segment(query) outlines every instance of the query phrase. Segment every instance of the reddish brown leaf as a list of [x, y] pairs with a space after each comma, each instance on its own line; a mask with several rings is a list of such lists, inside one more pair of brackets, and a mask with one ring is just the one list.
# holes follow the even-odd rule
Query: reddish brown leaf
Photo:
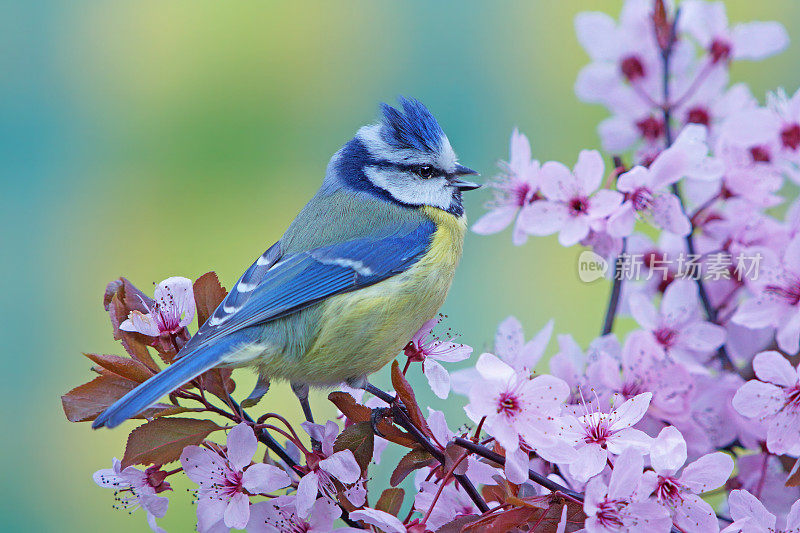
[[[466, 533], [470, 532], [479, 533], [490, 531], [513, 531], [528, 523], [534, 514], [541, 511], [527, 508], [513, 508], [509, 510], [493, 513], [485, 516], [479, 520], [472, 522], [461, 530]], [[533, 531], [528, 529], [522, 529], [525, 531]], [[535, 531], [540, 532], [537, 528]]]
[[390, 484], [393, 488], [400, 483], [412, 472], [418, 469], [439, 464], [437, 460], [428, 452], [420, 448], [415, 448], [408, 452], [400, 461], [390, 477]]
[[200, 444], [211, 432], [223, 429], [212, 421], [183, 418], [158, 418], [135, 429], [129, 435], [122, 463], [123, 468], [136, 464], [155, 464], [162, 465], [177, 460], [186, 446]]
[[[351, 395], [340, 391], [336, 391], [329, 394], [328, 398], [349, 420], [355, 423], [371, 421], [371, 409], [367, 407], [357, 403]], [[378, 429], [383, 437], [387, 440], [405, 447], [414, 448], [419, 444], [409, 435], [390, 424], [385, 420], [380, 420], [377, 425]]]
[[226, 296], [227, 292], [220, 284], [217, 274], [212, 271], [203, 275], [194, 282], [193, 287], [194, 296], [197, 310], [198, 324], [202, 326]]
[[232, 373], [232, 369], [212, 369], [197, 377], [203, 389], [213, 394], [224, 401], [227, 401], [227, 396], [235, 390], [236, 385], [234, 381], [231, 377]]
[[480, 519], [480, 515], [469, 514], [471, 515], [464, 515], [460, 516], [454, 520], [443, 525], [438, 530], [437, 528], [436, 533], [462, 533], [466, 527]]
[[85, 356], [104, 369], [109, 371], [114, 374], [133, 381], [139, 383], [143, 382], [153, 375], [141, 362], [130, 358], [112, 355], [84, 353]]
[[405, 493], [402, 488], [387, 488], [382, 493], [374, 508], [388, 513], [394, 516], [397, 516], [401, 509]]
[[138, 385], [134, 382], [120, 377], [102, 375], [87, 383], [79, 386], [62, 396], [62, 406], [67, 419], [72, 422], [79, 422], [92, 420], [112, 404]]
[[[82, 422], [94, 420], [98, 415], [128, 392], [134, 389], [139, 384], [114, 374], [103, 374], [91, 381], [75, 388], [62, 396], [62, 406], [67, 419], [72, 422]], [[185, 409], [167, 404], [159, 403], [139, 414], [136, 418], [150, 418], [183, 412]]]
[[370, 422], [358, 422], [347, 427], [339, 434], [334, 443], [334, 451], [338, 452], [347, 449], [351, 450], [362, 471], [362, 477], [366, 477], [366, 473], [369, 465], [372, 459], [374, 448], [374, 436]]
[[432, 433], [422, 412], [417, 402], [412, 388], [400, 370], [399, 364], [396, 360], [392, 363], [391, 374], [392, 384], [399, 398], [403, 403], [407, 410], [412, 421], [417, 428], [421, 430], [423, 434], [432, 437]]

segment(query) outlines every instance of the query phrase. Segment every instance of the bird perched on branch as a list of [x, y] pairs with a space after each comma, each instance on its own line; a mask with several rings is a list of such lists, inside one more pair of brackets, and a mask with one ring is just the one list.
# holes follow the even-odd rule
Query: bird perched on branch
[[477, 173], [457, 163], [456, 155], [437, 121], [421, 102], [401, 97], [398, 109], [382, 103], [382, 121], [362, 127], [331, 159], [321, 188], [293, 221], [284, 235], [249, 267], [217, 309], [180, 351], [175, 362], [114, 403], [94, 421], [93, 427], [114, 427], [144, 410], [165, 395], [213, 367], [255, 367], [262, 379], [287, 379], [298, 396], [309, 419], [308, 386], [330, 386], [346, 382], [352, 386], [367, 386], [366, 376], [389, 364], [423, 323], [432, 318], [443, 304], [461, 255], [466, 225], [461, 193], [480, 186], [462, 178]]

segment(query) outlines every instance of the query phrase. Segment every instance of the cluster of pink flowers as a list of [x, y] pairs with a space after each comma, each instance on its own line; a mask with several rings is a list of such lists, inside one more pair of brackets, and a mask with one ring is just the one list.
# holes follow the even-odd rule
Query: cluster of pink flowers
[[[509, 160], [492, 184], [495, 195], [472, 231], [492, 235], [512, 225], [512, 243], [522, 246], [530, 236], [556, 235], [561, 246], [585, 246], [610, 263], [613, 286], [603, 334], [583, 348], [568, 334], [557, 334], [555, 354], [547, 351], [556, 326], [551, 320], [527, 342], [521, 323], [512, 316], [500, 323], [492, 351], [476, 356], [473, 368], [448, 367], [469, 358], [473, 350], [451, 335], [434, 336], [441, 319], [429, 320], [405, 347], [406, 369], [393, 366], [392, 378], [401, 406], [345, 388], [331, 395], [344, 423], [302, 424], [312, 445], [277, 414], [228, 426], [226, 446], [207, 440], [184, 447], [177, 470], [122, 468], [119, 463], [94, 475], [98, 485], [116, 488], [121, 506], [144, 509], [152, 529], [167, 510], [165, 477], [182, 470], [197, 486], [198, 531], [313, 532], [373, 530], [395, 533], [496, 530], [685, 533], [774, 531], [777, 523], [800, 528], [800, 224], [800, 201], [784, 197], [786, 179], [800, 184], [800, 90], [791, 97], [779, 89], [759, 103], [745, 84], [729, 82], [732, 61], [764, 59], [789, 45], [785, 29], [777, 22], [728, 23], [723, 2], [685, 0], [673, 6], [660, 0], [627, 0], [618, 21], [603, 13], [581, 13], [575, 19], [576, 34], [592, 60], [579, 74], [574, 90], [581, 101], [605, 105], [611, 115], [597, 127], [606, 158], [597, 150], [581, 150], [574, 166], [535, 160], [528, 137], [516, 130], [511, 135]], [[155, 302], [142, 301], [144, 312], [134, 310], [118, 329], [173, 342], [184, 337], [195, 312], [189, 280], [171, 278], [157, 287]], [[392, 442], [410, 449], [391, 475], [393, 487], [411, 473], [415, 494], [409, 515], [399, 514], [403, 490], [388, 488], [380, 497], [368, 498], [368, 488], [385, 484], [366, 473]], [[420, 409], [405, 377], [416, 362], [434, 394], [444, 400], [451, 391], [468, 399], [464, 409], [470, 425], [448, 423], [442, 411]], [[261, 430], [283, 435], [295, 464], [285, 467], [256, 453]], [[735, 264], [711, 277], [711, 257], [722, 255], [760, 258], [748, 276], [734, 276]], [[696, 257], [697, 276], [671, 265], [653, 279], [656, 263], [685, 254]], [[640, 279], [623, 280], [619, 273], [626, 252], [644, 257]], [[632, 317], [627, 333], [613, 331], [617, 314]]]

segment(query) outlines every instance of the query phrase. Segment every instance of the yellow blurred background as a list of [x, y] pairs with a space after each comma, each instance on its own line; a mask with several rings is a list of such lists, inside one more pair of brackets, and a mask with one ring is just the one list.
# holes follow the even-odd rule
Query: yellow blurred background
[[[320, 184], [328, 158], [363, 124], [376, 120], [378, 101], [393, 102], [398, 94], [419, 98], [435, 113], [463, 162], [491, 178], [498, 159], [506, 157], [509, 132], [517, 125], [531, 137], [535, 158], [573, 164], [580, 149], [600, 147], [594, 128], [606, 111], [577, 102], [572, 91], [575, 75], [588, 60], [576, 41], [571, 23], [576, 12], [598, 8], [617, 16], [622, 2], [575, 1], [565, 2], [217, 2], [18, 2], [0, 6], [0, 180], [0, 223], [2, 303], [0, 310], [3, 424], [0, 506], [4, 531], [141, 531], [147, 528], [142, 511], [131, 517], [112, 509], [112, 493], [94, 486], [90, 474], [123, 453], [127, 425], [114, 431], [90, 431], [89, 426], [65, 421], [58, 396], [92, 377], [82, 351], [119, 353], [100, 302], [105, 283], [123, 274], [148, 293], [154, 283], [174, 274], [195, 278], [213, 268], [228, 287], [248, 264], [277, 238]], [[468, 236], [464, 258], [446, 306], [448, 324], [479, 352], [490, 347], [496, 325], [510, 313], [519, 317], [530, 335], [553, 316], [558, 333], [572, 332], [583, 345], [599, 332], [608, 289], [607, 283], [581, 284], [576, 276], [577, 249], [562, 250], [553, 238], [537, 239], [515, 249], [507, 232], [493, 237]], [[787, 52], [761, 63], [735, 65], [734, 79], [748, 81], [757, 97], [780, 84], [793, 93], [800, 81], [800, 46], [792, 44]], [[729, 3], [730, 20], [780, 20], [799, 40], [800, 3], [786, 1]], [[169, 531], [190, 531], [194, 523], [189, 484], [177, 483], [163, 525]], [[460, 397], [437, 401], [416, 368], [410, 374], [428, 405], [450, 412], [453, 429], [463, 422]], [[299, 422], [302, 414], [286, 386], [275, 387], [255, 410], [273, 409]], [[467, 211], [474, 222], [490, 192], [468, 193]], [[322, 393], [311, 397], [315, 412], [321, 419], [334, 413]], [[385, 485], [389, 472], [385, 463], [373, 473], [373, 484]], [[239, 392], [246, 394], [253, 379], [244, 372]], [[385, 371], [375, 381], [387, 384]]]

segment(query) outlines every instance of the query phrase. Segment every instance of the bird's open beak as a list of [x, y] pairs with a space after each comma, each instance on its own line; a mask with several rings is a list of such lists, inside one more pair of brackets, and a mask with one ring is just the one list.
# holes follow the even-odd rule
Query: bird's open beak
[[467, 167], [457, 164], [454, 173], [454, 178], [450, 179], [450, 184], [454, 187], [462, 191], [474, 190], [482, 186], [479, 184], [462, 179], [462, 176], [467, 175], [477, 175], [479, 173]]

